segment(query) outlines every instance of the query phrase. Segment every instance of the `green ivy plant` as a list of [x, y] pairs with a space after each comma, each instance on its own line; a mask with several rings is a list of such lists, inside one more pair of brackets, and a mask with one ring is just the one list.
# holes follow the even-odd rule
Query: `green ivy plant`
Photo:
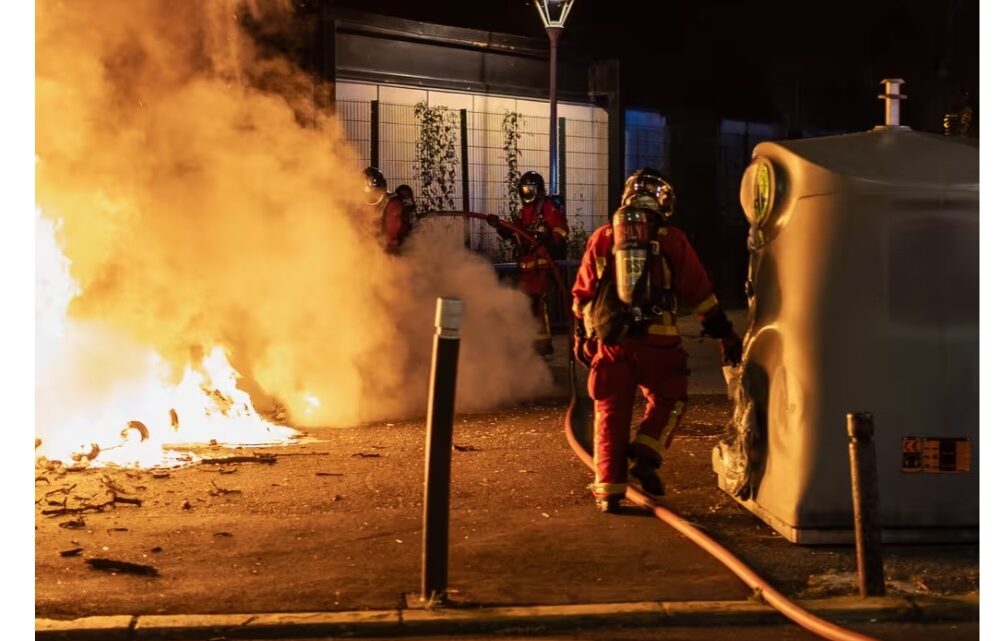
[[[520, 151], [518, 142], [522, 135], [520, 131], [521, 113], [507, 110], [501, 124], [503, 135], [503, 149], [507, 166], [505, 187], [506, 191], [506, 218], [515, 222], [519, 220], [520, 199], [517, 188], [521, 175], [519, 168], [519, 161]], [[513, 260], [515, 244], [512, 240], [500, 239], [499, 260]]]
[[518, 164], [520, 153], [518, 142], [522, 135], [519, 128], [521, 114], [517, 112], [507, 111], [502, 119], [502, 128], [504, 136], [503, 146], [507, 167], [506, 180], [507, 202], [507, 214], [512, 219], [517, 219], [520, 203], [517, 187], [521, 176]]
[[441, 106], [430, 107], [424, 100], [415, 104], [414, 113], [419, 125], [419, 135], [415, 145], [415, 161], [414, 166], [420, 182], [420, 197], [418, 201], [418, 213], [422, 215], [430, 211], [449, 210], [455, 208], [458, 161], [456, 152], [460, 126], [457, 112]]
[[579, 219], [570, 231], [567, 241], [567, 258], [577, 260], [581, 259], [585, 251], [589, 235], [585, 228], [583, 221]]

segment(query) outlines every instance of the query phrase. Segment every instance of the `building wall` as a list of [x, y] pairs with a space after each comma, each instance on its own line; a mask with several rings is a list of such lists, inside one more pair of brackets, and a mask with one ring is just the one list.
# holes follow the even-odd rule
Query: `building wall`
[[[461, 111], [465, 111], [467, 158], [463, 158], [461, 144], [456, 144], [455, 153], [458, 170], [452, 209], [462, 210], [467, 187], [469, 211], [509, 217], [508, 172], [504, 120], [508, 113], [518, 113], [518, 173], [536, 170], [549, 180], [549, 160], [548, 101], [477, 93], [447, 91], [360, 82], [338, 81], [336, 85], [336, 108], [357, 167], [372, 164], [373, 104], [378, 118], [376, 160], [391, 189], [402, 183], [410, 184], [417, 198], [422, 198], [416, 165], [416, 145], [421, 131], [413, 106], [419, 103], [446, 108], [446, 116], [461, 136]], [[559, 137], [562, 183], [559, 191], [564, 195], [570, 228], [578, 233], [587, 233], [606, 220], [608, 213], [608, 119], [606, 110], [590, 105], [558, 102], [559, 127], [564, 123], [564, 134]], [[492, 229], [480, 221], [471, 221], [467, 232], [456, 219], [449, 227], [454, 242], [467, 240], [471, 248], [488, 254], [496, 260], [508, 259], [506, 249]], [[467, 161], [468, 167], [467, 185], [461, 179], [461, 167]]]

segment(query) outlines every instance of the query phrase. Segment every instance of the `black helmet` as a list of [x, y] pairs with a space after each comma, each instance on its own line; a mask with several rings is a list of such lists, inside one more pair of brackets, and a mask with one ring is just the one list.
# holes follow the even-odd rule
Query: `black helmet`
[[401, 184], [395, 190], [395, 195], [400, 198], [404, 205], [413, 205], [415, 201], [414, 198], [414, 194], [412, 189], [409, 185]]
[[365, 201], [368, 205], [375, 205], [381, 203], [386, 194], [387, 188], [386, 180], [383, 174], [375, 167], [368, 167], [363, 171]]
[[621, 206], [638, 206], [654, 210], [664, 218], [670, 217], [674, 212], [676, 198], [673, 186], [657, 169], [646, 167], [633, 172], [626, 180], [621, 202]]
[[529, 203], [533, 202], [540, 196], [545, 196], [545, 185], [544, 180], [538, 172], [532, 171], [528, 171], [521, 176], [518, 185], [518, 193], [521, 199], [525, 203]]

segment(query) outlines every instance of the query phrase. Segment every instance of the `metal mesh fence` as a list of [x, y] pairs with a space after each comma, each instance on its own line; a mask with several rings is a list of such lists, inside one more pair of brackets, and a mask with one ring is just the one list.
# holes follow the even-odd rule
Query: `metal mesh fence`
[[344, 141], [350, 143], [344, 147], [344, 152], [355, 159], [356, 163], [367, 166], [370, 162], [371, 111], [368, 102], [344, 101], [336, 101], [336, 112], [342, 131]]
[[[549, 178], [549, 117], [518, 114], [481, 112], [434, 107], [433, 115], [442, 123], [436, 128], [429, 128], [423, 115], [419, 118], [416, 105], [340, 100], [336, 104], [345, 139], [353, 149], [350, 153], [360, 165], [376, 164], [385, 175], [391, 190], [404, 183], [410, 186], [422, 208], [441, 207], [462, 210], [467, 204], [469, 211], [509, 217], [519, 206], [513, 194], [516, 183], [512, 178], [532, 169]], [[559, 118], [561, 192], [565, 197], [569, 228], [578, 234], [589, 234], [607, 215], [608, 153], [608, 130], [606, 121]], [[430, 223], [444, 226], [455, 243], [464, 244], [498, 262], [512, 259], [508, 249], [491, 227], [478, 220], [447, 219]], [[418, 145], [433, 147], [428, 168], [418, 165]], [[428, 185], [441, 174], [445, 188]], [[516, 169], [510, 164], [516, 157]]]

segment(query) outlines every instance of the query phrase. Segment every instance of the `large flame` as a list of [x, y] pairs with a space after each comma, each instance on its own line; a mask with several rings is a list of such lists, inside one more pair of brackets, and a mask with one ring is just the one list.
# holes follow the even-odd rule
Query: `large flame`
[[536, 395], [550, 387], [551, 373], [532, 348], [536, 332], [526, 296], [500, 284], [490, 263], [432, 234], [425, 224], [412, 236], [401, 257], [384, 254], [376, 237], [377, 214], [363, 204], [360, 170], [333, 114], [314, 98], [328, 90], [280, 53], [291, 48], [276, 31], [310, 42], [288, 1], [40, 0], [36, 4], [36, 202], [39, 209], [39, 323], [37, 401], [39, 453], [62, 460], [100, 447], [95, 462], [160, 462], [168, 442], [255, 442], [285, 439], [288, 433], [260, 419], [280, 413], [294, 426], [343, 426], [422, 413], [426, 404], [435, 297], [458, 296], [466, 303], [459, 371], [458, 408], [469, 412]]
[[70, 302], [81, 291], [69, 273], [70, 262], [61, 252], [57, 238], [59, 222], [47, 219], [36, 209], [37, 431], [41, 440], [37, 455], [75, 465], [100, 465], [109, 464], [151, 466], [194, 460], [196, 456], [170, 446], [192, 443], [206, 443], [251, 445], [283, 442], [295, 434], [292, 429], [271, 424], [258, 416], [247, 393], [237, 388], [237, 376], [221, 347], [217, 345], [201, 358], [186, 365], [177, 384], [169, 363], [153, 350], [128, 340], [98, 322], [72, 319], [67, 314]]

